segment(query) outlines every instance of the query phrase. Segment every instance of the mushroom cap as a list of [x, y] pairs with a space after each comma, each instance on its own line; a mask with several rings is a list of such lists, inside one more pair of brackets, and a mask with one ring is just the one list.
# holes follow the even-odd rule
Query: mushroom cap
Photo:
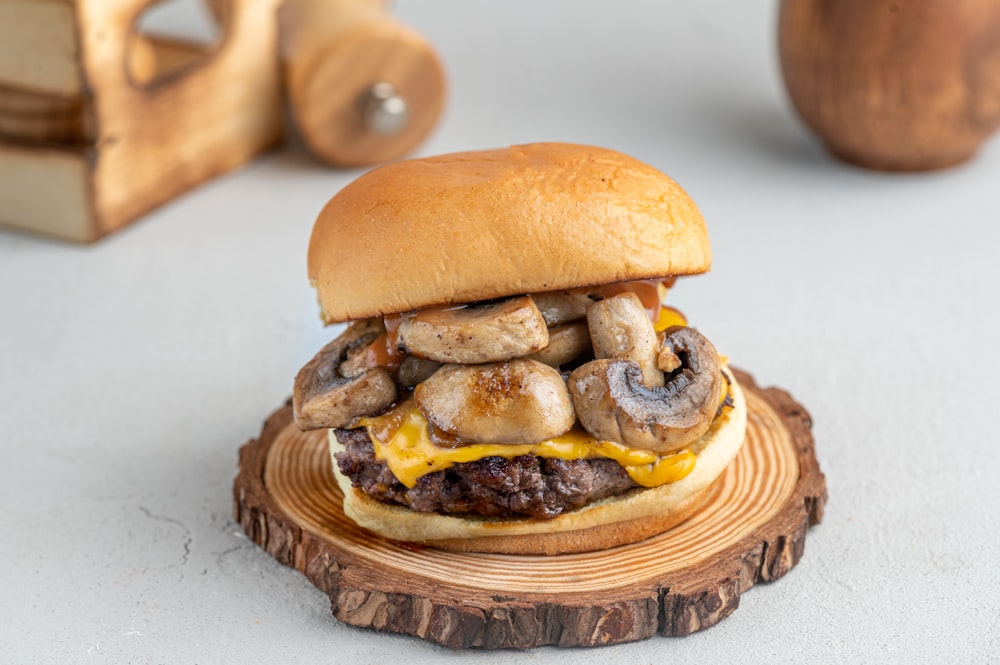
[[515, 295], [704, 272], [710, 268], [711, 256], [705, 221], [695, 204], [673, 180], [649, 165], [613, 150], [565, 143], [539, 143], [500, 149], [450, 154], [387, 164], [360, 177], [329, 200], [314, 225], [308, 253], [308, 276], [316, 288], [324, 319], [329, 323], [409, 311], [429, 306], [471, 302]]

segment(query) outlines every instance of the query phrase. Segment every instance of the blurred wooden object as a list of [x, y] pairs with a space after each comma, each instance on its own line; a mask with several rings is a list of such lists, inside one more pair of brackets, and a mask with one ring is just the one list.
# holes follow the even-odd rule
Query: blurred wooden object
[[280, 12], [281, 48], [287, 92], [294, 124], [307, 148], [323, 161], [340, 166], [369, 165], [396, 159], [413, 150], [433, 128], [442, 110], [445, 93], [445, 79], [441, 62], [427, 41], [417, 33], [389, 18], [384, 0], [287, 0]]
[[215, 0], [221, 35], [217, 43], [207, 47], [140, 34], [135, 27], [140, 15], [160, 0], [101, 0], [95, 3], [66, 0], [0, 0], [0, 224], [78, 241], [92, 241], [128, 223], [144, 213], [199, 184], [241, 164], [280, 139], [282, 132], [280, 71], [277, 57], [277, 0]]
[[1000, 127], [1000, 1], [987, 0], [781, 0], [779, 22], [779, 53], [785, 80], [792, 102], [806, 124], [825, 141], [830, 151], [839, 158], [869, 168], [906, 171], [944, 168], [968, 160], [988, 136]]

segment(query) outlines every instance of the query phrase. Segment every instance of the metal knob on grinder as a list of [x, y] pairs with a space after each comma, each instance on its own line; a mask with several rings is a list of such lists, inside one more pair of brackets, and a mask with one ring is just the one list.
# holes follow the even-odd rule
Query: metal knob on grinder
[[372, 131], [385, 135], [391, 135], [396, 134], [405, 128], [408, 120], [409, 109], [406, 100], [400, 96], [392, 84], [385, 82], [378, 82], [365, 91], [361, 99], [360, 109], [366, 125]]

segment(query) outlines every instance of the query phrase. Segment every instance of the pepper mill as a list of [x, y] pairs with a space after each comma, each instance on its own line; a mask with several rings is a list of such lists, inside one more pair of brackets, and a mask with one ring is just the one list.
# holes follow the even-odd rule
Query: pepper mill
[[966, 161], [1000, 125], [1000, 2], [993, 0], [782, 0], [779, 15], [779, 54], [784, 78], [791, 101], [804, 122], [823, 139], [833, 156], [867, 168], [896, 171], [918, 171], [944, 168]]
[[445, 92], [445, 79], [440, 59], [423, 36], [389, 18], [384, 0], [287, 0], [279, 13], [281, 53], [291, 117], [306, 147], [319, 158], [336, 166], [366, 166], [396, 159], [413, 150], [434, 127], [442, 109]]

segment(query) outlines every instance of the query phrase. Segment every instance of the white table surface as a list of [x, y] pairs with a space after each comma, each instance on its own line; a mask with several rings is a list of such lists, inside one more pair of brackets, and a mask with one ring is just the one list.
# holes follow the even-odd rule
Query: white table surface
[[776, 61], [774, 0], [637, 2], [481, 2], [403, 0], [394, 13], [432, 40], [446, 60], [452, 91], [444, 118], [420, 155], [549, 139], [586, 142], [629, 152], [674, 176], [700, 205], [709, 225], [716, 260], [711, 274], [683, 280], [671, 294], [693, 322], [764, 385], [783, 385], [810, 410], [830, 497], [823, 523], [809, 532], [804, 559], [784, 579], [749, 590], [735, 613], [712, 629], [683, 639], [662, 638], [588, 651], [543, 648], [526, 652], [451, 652], [418, 640], [350, 628], [333, 620], [325, 596], [246, 539], [230, 515], [237, 449], [289, 394], [293, 374], [332, 333], [321, 328], [303, 267], [310, 226], [325, 200], [359, 173], [324, 169], [293, 149], [281, 149], [174, 202], [92, 248], [0, 231], [0, 661], [14, 663], [513, 663], [806, 662], [995, 663], [1000, 661], [1000, 436], [995, 377], [999, 369], [1000, 138], [988, 143], [974, 161], [949, 171], [916, 175], [879, 174], [834, 163], [794, 118], [784, 96]]

